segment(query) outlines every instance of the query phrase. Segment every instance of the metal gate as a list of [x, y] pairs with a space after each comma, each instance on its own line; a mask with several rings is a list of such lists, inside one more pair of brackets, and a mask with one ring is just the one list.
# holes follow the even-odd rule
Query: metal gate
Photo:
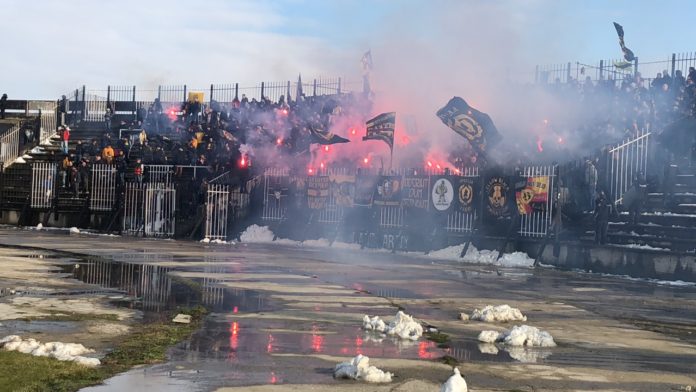
[[104, 164], [96, 164], [91, 168], [90, 191], [90, 209], [93, 211], [111, 211], [114, 206], [116, 198], [116, 170], [114, 165]]
[[153, 183], [159, 183], [157, 182], [166, 183], [170, 183], [172, 177], [173, 165], [144, 165], [144, 174], [147, 178], [148, 182]]
[[626, 140], [612, 148], [608, 150], [609, 188], [612, 202], [617, 203], [621, 203], [624, 193], [633, 185], [633, 181], [639, 176], [645, 176], [647, 167], [649, 150], [648, 147], [650, 132], [646, 130], [641, 130], [635, 137]]
[[207, 191], [206, 216], [205, 238], [214, 239], [226, 240], [227, 236], [228, 210], [229, 208], [229, 198], [230, 194], [228, 185], [218, 184], [209, 184]]
[[[454, 211], [448, 214], [447, 219], [446, 228], [445, 226], [446, 231], [453, 233], [470, 233], [473, 229], [474, 223], [477, 217], [477, 209], [475, 205], [470, 212]], [[455, 175], [462, 177], [473, 178], [479, 178], [479, 169], [476, 165], [472, 167], [466, 167], [455, 170]]]
[[144, 205], [144, 185], [131, 182], [127, 182], [125, 185], [123, 221], [123, 232], [132, 235], [138, 235], [142, 233], [144, 228], [143, 203]]
[[542, 237], [546, 236], [552, 224], [552, 219], [554, 204], [554, 192], [555, 166], [552, 165], [548, 166], [534, 166], [524, 168], [521, 174], [526, 178], [535, 177], [539, 177], [544, 180], [540, 182], [547, 184], [546, 199], [541, 204], [541, 209], [534, 209], [531, 213], [521, 215], [519, 232], [522, 236], [537, 237]]
[[285, 218], [287, 211], [287, 206], [286, 197], [279, 192], [274, 191], [278, 185], [289, 181], [289, 170], [284, 168], [269, 168], [264, 171], [264, 187], [263, 204], [262, 219], [265, 220], [278, 221]]
[[56, 167], [55, 163], [40, 162], [32, 164], [31, 202], [31, 208], [50, 208], [52, 204], [52, 200], [54, 195], [55, 189]]
[[161, 237], [173, 237], [175, 228], [175, 219], [176, 191], [173, 184], [159, 183], [150, 183], [145, 186], [144, 207], [144, 232], [145, 236]]

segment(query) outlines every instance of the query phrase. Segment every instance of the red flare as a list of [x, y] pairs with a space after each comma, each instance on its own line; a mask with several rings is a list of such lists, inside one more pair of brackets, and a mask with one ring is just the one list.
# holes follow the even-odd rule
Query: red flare
[[313, 168], [308, 168], [308, 174], [311, 174], [309, 175], [313, 174], [314, 171]]
[[366, 164], [370, 163], [369, 162], [369, 158], [367, 157], [366, 157], [363, 159], [363, 163]]
[[438, 164], [436, 164], [436, 168], [439, 169], [441, 169], [441, 166]]
[[543, 148], [542, 141], [541, 139], [537, 139], [537, 148], [538, 152], [543, 152]]
[[427, 163], [428, 167], [432, 167], [433, 166], [431, 162], [429, 161], [427, 161]]
[[330, 149], [328, 145], [326, 145], [325, 147], [324, 145], [324, 150], [325, 152], [329, 152]]
[[351, 131], [351, 135], [356, 135], [356, 131], [355, 128], [352, 128]]
[[324, 169], [325, 166], [323, 162], [320, 163], [320, 168], [323, 169]]
[[563, 137], [559, 137], [558, 139], [558, 143], [561, 144], [565, 143], [564, 142], [564, 141]]
[[248, 162], [247, 161], [243, 155], [240, 161], [240, 167], [246, 167]]
[[283, 142], [282, 137], [281, 139], [280, 137], [276, 139], [276, 143], [277, 145], [281, 145]]

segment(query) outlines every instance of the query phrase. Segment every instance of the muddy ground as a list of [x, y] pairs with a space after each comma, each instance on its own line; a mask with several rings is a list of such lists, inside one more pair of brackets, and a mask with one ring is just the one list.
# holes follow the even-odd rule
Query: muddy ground
[[[670, 391], [696, 384], [696, 287], [674, 287], [622, 278], [547, 269], [522, 269], [496, 268], [384, 252], [304, 247], [293, 245], [204, 245], [199, 243], [24, 231], [0, 229], [1, 287], [17, 291], [0, 299], [0, 333], [81, 343], [104, 354], [113, 342], [151, 315], [176, 306], [206, 305], [211, 311], [202, 328], [191, 339], [170, 349], [168, 363], [134, 369], [108, 380], [106, 385], [85, 389], [91, 391], [141, 390], [160, 391], [315, 391], [436, 391], [452, 370], [448, 363], [456, 360], [472, 391], [545, 391], [557, 390]], [[482, 329], [507, 329], [513, 325], [458, 321], [458, 314], [489, 304], [506, 304], [520, 308], [528, 317], [527, 323], [551, 332], [559, 347], [539, 349], [510, 349], [500, 346], [479, 344], [475, 338]], [[390, 319], [400, 308], [449, 336], [444, 344], [422, 339], [416, 342], [404, 342], [360, 330], [364, 313]], [[395, 374], [394, 382], [383, 387], [332, 379], [332, 366], [359, 353], [369, 356], [372, 364]]]

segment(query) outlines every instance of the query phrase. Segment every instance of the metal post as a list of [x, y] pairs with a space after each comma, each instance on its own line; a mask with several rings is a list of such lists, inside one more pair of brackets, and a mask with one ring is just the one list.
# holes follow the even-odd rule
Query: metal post
[[540, 66], [536, 65], [535, 70], [535, 84], [538, 84], [539, 82], [539, 67]]
[[161, 102], [161, 85], [158, 86], [158, 92], [157, 97]]
[[264, 92], [265, 84], [264, 82], [261, 82], [261, 95], [260, 99], [263, 100], [264, 96]]
[[212, 83], [210, 86], [210, 93], [209, 102], [212, 102], [213, 100], [213, 96], [214, 86]]
[[571, 63], [569, 62], [568, 61], [567, 66], [566, 82], [569, 82], [571, 78]]
[[181, 102], [186, 102], [187, 100], [187, 87], [188, 86], [184, 85], [183, 92], [183, 101]]
[[634, 60], [634, 77], [638, 75], [638, 69], [639, 61], [637, 55]]
[[86, 89], [85, 85], [83, 85], [82, 92], [82, 115], [82, 120], [84, 120], [86, 115], [86, 106], [85, 102], [86, 98]]
[[136, 86], [133, 86], [132, 89], [132, 110], [133, 120], [137, 120], [136, 113]]
[[672, 78], [674, 78], [676, 67], [676, 54], [674, 53], [672, 54], [671, 65], [671, 74]]
[[599, 80], [604, 80], [604, 68], [603, 64], [604, 64], [603, 60], [600, 60], [599, 67]]
[[239, 87], [238, 83], [235, 83], [235, 99], [238, 100], [238, 93]]
[[291, 82], [289, 81], [288, 80], [287, 85], [286, 97], [286, 101], [287, 103], [290, 99], [290, 94]]
[[317, 81], [315, 78], [313, 81], [313, 96], [316, 96], [317, 82]]
[[340, 77], [338, 79], [337, 94], [341, 95], [341, 81], [342, 81]]
[[110, 86], [111, 85], [107, 86], [107, 107], [110, 107], [110, 93], [111, 91]]

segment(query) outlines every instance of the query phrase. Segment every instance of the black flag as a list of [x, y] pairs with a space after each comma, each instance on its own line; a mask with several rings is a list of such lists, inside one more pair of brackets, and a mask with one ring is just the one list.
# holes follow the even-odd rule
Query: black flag
[[309, 130], [311, 134], [311, 143], [315, 144], [313, 143], [324, 145], [329, 145], [339, 143], [346, 143], [350, 142], [350, 140], [339, 136], [332, 133], [331, 132], [316, 130], [310, 126]]
[[390, 112], [381, 114], [366, 122], [366, 135], [362, 140], [381, 140], [388, 144], [391, 150], [393, 149], [393, 145], [395, 125], [395, 112]]
[[633, 62], [635, 60], [635, 56], [633, 52], [625, 46], [624, 39], [624, 31], [622, 26], [615, 22], [614, 21], [614, 26], [619, 37], [619, 40], [620, 46], [624, 55], [624, 59], [629, 62]]
[[501, 137], [497, 129], [488, 114], [479, 111], [468, 105], [465, 100], [459, 97], [453, 97], [446, 106], [437, 111], [437, 115], [442, 121], [445, 124], [457, 133], [466, 138], [474, 148], [484, 156], [488, 149], [500, 141]]

